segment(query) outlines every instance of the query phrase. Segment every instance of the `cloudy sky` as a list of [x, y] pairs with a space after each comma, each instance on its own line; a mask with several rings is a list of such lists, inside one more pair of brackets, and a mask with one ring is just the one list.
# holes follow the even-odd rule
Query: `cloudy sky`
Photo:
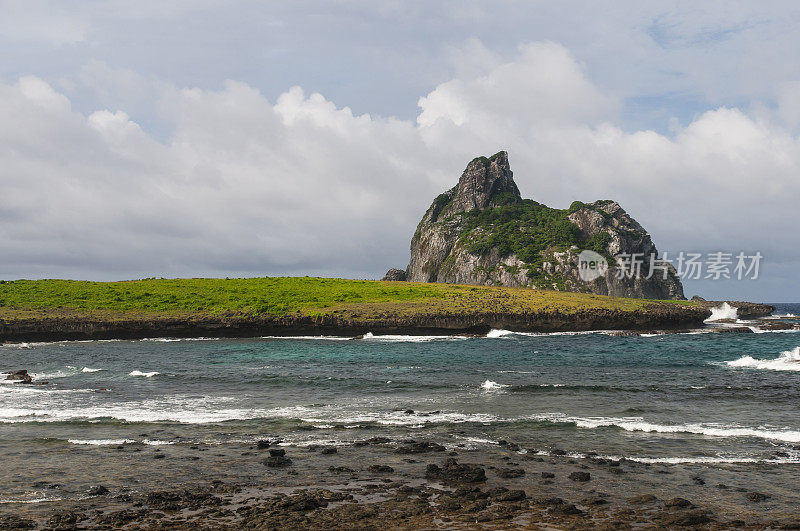
[[0, 279], [58, 277], [106, 280], [153, 276], [322, 275], [375, 279], [390, 267], [405, 267], [412, 231], [433, 197], [453, 185], [470, 158], [506, 149], [523, 196], [563, 209], [574, 200], [615, 199], [648, 230], [661, 251], [763, 253], [760, 280], [744, 282], [686, 281], [687, 295], [779, 301], [800, 301], [797, 201], [800, 196], [800, 6], [795, 2], [636, 2], [302, 1], [174, 0], [169, 2], [0, 0]]

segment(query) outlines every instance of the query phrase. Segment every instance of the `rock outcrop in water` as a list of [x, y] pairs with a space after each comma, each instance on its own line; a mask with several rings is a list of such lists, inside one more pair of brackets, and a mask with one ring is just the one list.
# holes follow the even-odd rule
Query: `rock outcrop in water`
[[[682, 284], [672, 266], [650, 270], [650, 256], [659, 254], [649, 234], [614, 201], [604, 200], [587, 204], [575, 201], [567, 210], [553, 209], [532, 200], [522, 198], [513, 177], [506, 152], [502, 151], [490, 157], [478, 157], [468, 164], [457, 185], [436, 198], [423, 216], [411, 241], [411, 258], [404, 275], [407, 281], [511, 286], [551, 289], [626, 297], [658, 299], [684, 299]], [[582, 279], [579, 273], [578, 256], [584, 250], [594, 251], [604, 258], [608, 268], [604, 275], [588, 280]], [[618, 257], [642, 256], [640, 274], [622, 274], [617, 265]], [[400, 279], [402, 275], [395, 269], [386, 278]]]

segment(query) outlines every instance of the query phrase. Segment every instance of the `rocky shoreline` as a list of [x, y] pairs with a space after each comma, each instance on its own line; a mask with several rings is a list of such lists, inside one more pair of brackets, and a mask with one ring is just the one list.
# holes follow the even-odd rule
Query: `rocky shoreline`
[[[337, 446], [291, 446], [274, 439], [218, 446], [186, 444], [155, 448], [137, 444], [71, 449], [75, 461], [89, 460], [94, 464], [78, 477], [28, 469], [21, 473], [46, 495], [37, 503], [0, 502], [0, 528], [32, 529], [127, 528], [157, 529], [172, 528], [298, 529], [477, 528], [500, 529], [614, 529], [694, 527], [706, 529], [797, 529], [799, 524], [790, 487], [762, 492], [742, 482], [736, 465], [645, 463], [623, 459], [610, 459], [590, 452], [578, 455], [554, 448], [522, 448], [513, 442], [501, 441], [477, 448], [465, 444], [447, 447], [430, 440], [392, 439], [378, 436]], [[767, 462], [759, 466], [776, 475], [794, 475], [798, 470]]]
[[[638, 310], [587, 309], [564, 313], [557, 310], [525, 312], [476, 312], [464, 313], [443, 311], [407, 316], [397, 316], [388, 312], [382, 315], [361, 317], [355, 312], [345, 316], [330, 314], [318, 316], [270, 316], [222, 315], [129, 317], [124, 314], [110, 316], [54, 310], [36, 316], [0, 319], [0, 342], [15, 342], [154, 338], [159, 337], [242, 337], [316, 335], [329, 335], [355, 337], [366, 333], [418, 335], [484, 334], [493, 328], [524, 332], [550, 332], [604, 330], [684, 329], [699, 326], [711, 313], [706, 307], [666, 303], [651, 303]], [[769, 315], [775, 308], [767, 305], [752, 305], [750, 314]]]

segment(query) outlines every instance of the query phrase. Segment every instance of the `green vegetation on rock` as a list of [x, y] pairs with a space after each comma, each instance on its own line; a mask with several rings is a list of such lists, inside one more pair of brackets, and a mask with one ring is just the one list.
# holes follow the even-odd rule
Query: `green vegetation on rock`
[[[460, 239], [470, 253], [478, 255], [485, 255], [496, 248], [501, 258], [515, 253], [521, 261], [536, 267], [541, 266], [544, 252], [551, 249], [564, 250], [574, 246], [603, 254], [611, 236], [605, 232], [601, 232], [585, 240], [581, 238], [580, 229], [567, 218], [578, 202], [576, 202], [567, 210], [551, 208], [532, 200], [515, 198], [510, 194], [498, 196], [494, 206], [481, 210], [475, 210], [467, 213], [466, 224]], [[581, 202], [579, 208], [593, 208]]]

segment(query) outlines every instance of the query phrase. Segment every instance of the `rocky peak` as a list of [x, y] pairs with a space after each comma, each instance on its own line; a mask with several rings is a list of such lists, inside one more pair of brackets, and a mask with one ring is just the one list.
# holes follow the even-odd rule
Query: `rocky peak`
[[[478, 157], [468, 164], [457, 185], [435, 199], [421, 220], [411, 242], [411, 257], [405, 276], [408, 281], [499, 285], [577, 291], [620, 296], [660, 299], [683, 299], [682, 284], [671, 267], [666, 276], [636, 277], [617, 275], [615, 257], [626, 253], [644, 256], [657, 255], [657, 251], [648, 233], [614, 201], [604, 200], [587, 203], [576, 201], [567, 210], [555, 209], [529, 199], [522, 199], [513, 178], [506, 151], [502, 151], [490, 157]], [[583, 250], [590, 250], [606, 258], [609, 266], [608, 273], [593, 280], [583, 280], [578, 269], [578, 254]], [[385, 279], [400, 280], [404, 271], [390, 271]]]
[[491, 205], [500, 194], [510, 194], [517, 198], [521, 199], [519, 190], [513, 179], [513, 173], [510, 168], [507, 152], [501, 151], [490, 157], [479, 157], [472, 160], [462, 174], [456, 187], [450, 204], [448, 208], [448, 213], [468, 212], [474, 209], [481, 210]]

